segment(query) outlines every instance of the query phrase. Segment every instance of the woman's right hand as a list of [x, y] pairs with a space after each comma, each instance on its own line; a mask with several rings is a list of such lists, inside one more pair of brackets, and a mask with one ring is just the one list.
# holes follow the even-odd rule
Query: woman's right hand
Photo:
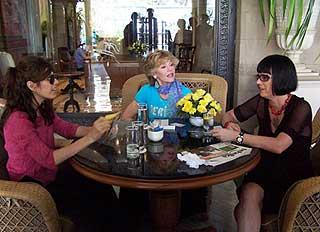
[[91, 126], [88, 133], [86, 136], [93, 142], [94, 142], [101, 138], [103, 134], [107, 133], [110, 129], [111, 127], [112, 121], [107, 120], [103, 117], [101, 117], [95, 121], [92, 127]]

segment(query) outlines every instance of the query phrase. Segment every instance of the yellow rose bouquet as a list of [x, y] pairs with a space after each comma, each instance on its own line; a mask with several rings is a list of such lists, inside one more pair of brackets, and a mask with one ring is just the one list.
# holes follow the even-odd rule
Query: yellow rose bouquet
[[201, 89], [198, 89], [193, 93], [188, 94], [179, 100], [176, 104], [176, 105], [180, 112], [178, 113], [187, 114], [190, 116], [199, 117], [203, 117], [204, 114], [211, 114], [212, 116], [216, 116], [222, 109], [221, 104], [215, 100], [213, 98], [209, 92], [208, 94], [205, 90]]

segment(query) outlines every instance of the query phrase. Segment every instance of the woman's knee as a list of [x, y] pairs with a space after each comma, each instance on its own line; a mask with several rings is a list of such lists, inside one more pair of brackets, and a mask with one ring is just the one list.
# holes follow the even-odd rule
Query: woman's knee
[[255, 203], [260, 205], [263, 199], [264, 195], [264, 191], [262, 188], [262, 187], [255, 183], [248, 183], [241, 187], [240, 197], [239, 199], [240, 203]]

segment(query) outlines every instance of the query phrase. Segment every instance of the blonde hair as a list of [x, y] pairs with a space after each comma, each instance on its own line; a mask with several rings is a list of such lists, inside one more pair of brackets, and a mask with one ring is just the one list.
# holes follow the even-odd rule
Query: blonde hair
[[155, 84], [155, 80], [153, 76], [154, 74], [154, 69], [158, 68], [161, 65], [168, 61], [172, 62], [176, 68], [177, 64], [178, 66], [179, 61], [173, 54], [167, 51], [163, 50], [157, 50], [152, 53], [150, 53], [147, 57], [143, 67], [145, 74], [147, 77], [151, 86], [154, 86]]

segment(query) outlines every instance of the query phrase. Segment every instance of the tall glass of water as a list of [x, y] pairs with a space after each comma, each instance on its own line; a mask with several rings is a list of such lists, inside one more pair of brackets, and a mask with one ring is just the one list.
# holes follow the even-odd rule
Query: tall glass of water
[[146, 140], [146, 134], [144, 125], [146, 125], [141, 121], [135, 121], [131, 124], [136, 127], [137, 127], [138, 133], [137, 131], [138, 135], [138, 141], [140, 153], [144, 153], [145, 151], [145, 145], [147, 141]]
[[205, 113], [204, 115], [203, 113], [203, 118], [204, 122], [203, 127], [206, 133], [207, 132], [210, 130], [210, 127], [212, 123], [213, 119], [213, 115], [209, 113]]
[[134, 159], [139, 158], [140, 153], [139, 152], [139, 146], [138, 133], [138, 129], [137, 127], [133, 125], [129, 125], [126, 129], [127, 129], [127, 133], [126, 135], [127, 139], [126, 150], [127, 155], [127, 159]]
[[148, 123], [147, 107], [147, 104], [143, 103], [138, 103], [137, 119], [138, 121], [142, 121], [146, 126]]

